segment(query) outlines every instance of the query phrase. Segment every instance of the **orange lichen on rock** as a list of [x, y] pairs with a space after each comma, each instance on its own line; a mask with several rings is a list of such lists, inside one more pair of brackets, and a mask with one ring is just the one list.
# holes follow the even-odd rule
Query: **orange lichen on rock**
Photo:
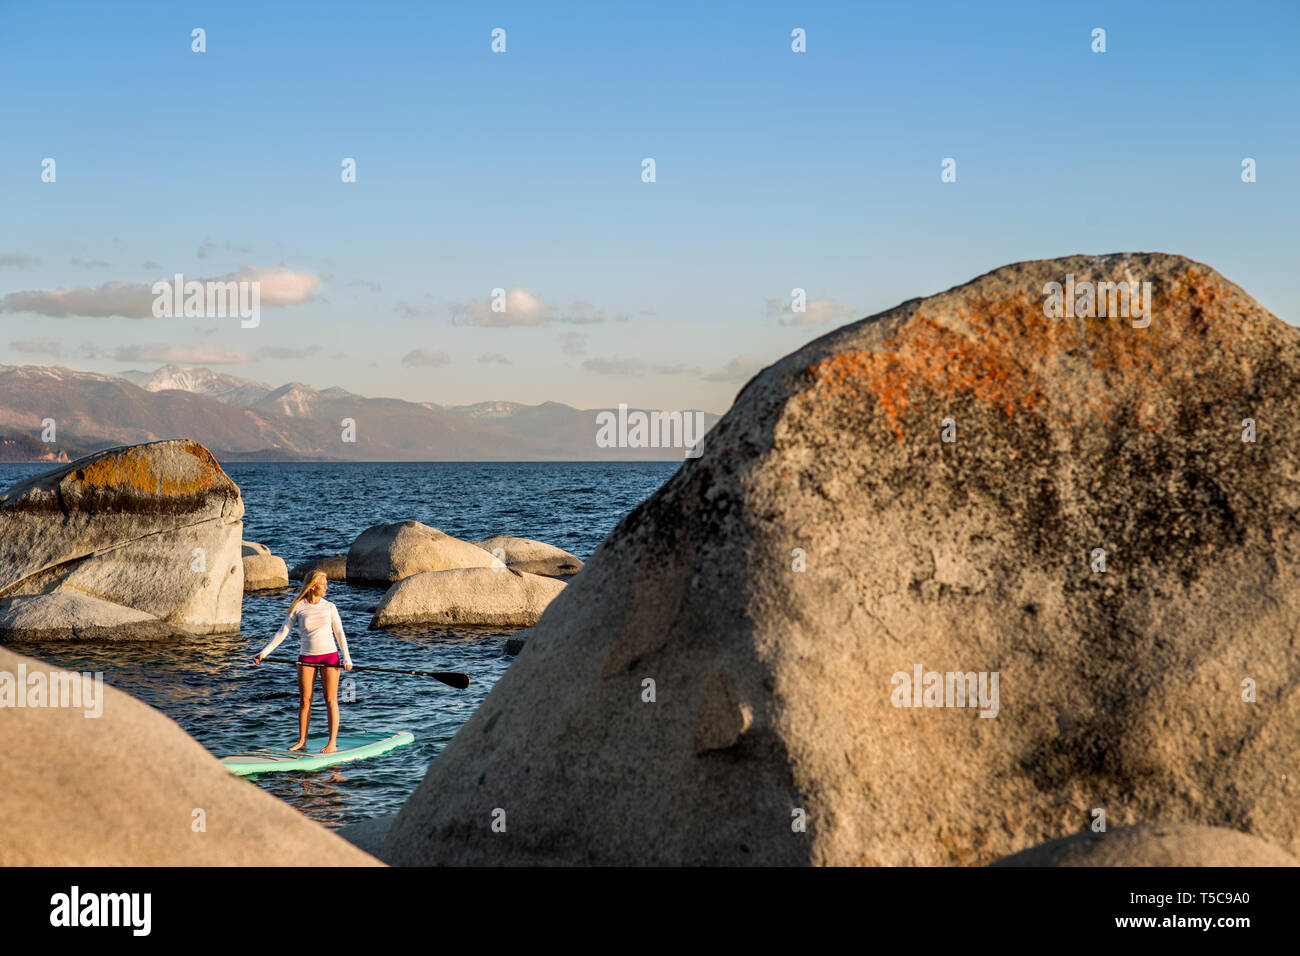
[[[1163, 289], [1153, 290], [1148, 327], [1133, 327], [1130, 317], [1047, 317], [1042, 299], [1025, 292], [993, 296], [971, 292], [965, 301], [933, 304], [911, 316], [877, 351], [848, 352], [810, 366], [814, 389], [856, 401], [862, 391], [871, 394], [900, 443], [905, 440], [900, 420], [907, 409], [932, 397], [947, 401], [963, 394], [1009, 416], [1054, 405], [1066, 422], [1114, 423], [1121, 416], [1148, 430], [1159, 430], [1172, 416], [1176, 380], [1213, 378], [1212, 384], [1242, 383], [1248, 372], [1239, 364], [1228, 367], [1224, 361], [1241, 332], [1232, 322], [1222, 321], [1234, 292], [1215, 277], [1189, 268]], [[1048, 370], [1082, 351], [1092, 375], [1064, 375]], [[1078, 393], [1061, 392], [1060, 383], [1078, 382]], [[1049, 380], [1058, 381], [1048, 400]]]
[[962, 392], [1012, 416], [1017, 408], [1038, 406], [1044, 398], [1033, 376], [1021, 362], [989, 340], [971, 339], [917, 313], [879, 352], [850, 352], [814, 365], [810, 370], [821, 388], [856, 399], [861, 389], [871, 394], [900, 442], [905, 441], [899, 419], [912, 403], [911, 390], [918, 387], [949, 399]]
[[193, 458], [193, 466], [185, 469], [171, 469], [163, 473], [154, 467], [158, 461], [159, 450], [148, 445], [136, 446], [106, 454], [71, 473], [73, 479], [91, 488], [112, 489], [131, 489], [149, 494], [186, 495], [210, 490], [231, 482], [209, 451], [197, 442], [184, 442], [184, 450]]

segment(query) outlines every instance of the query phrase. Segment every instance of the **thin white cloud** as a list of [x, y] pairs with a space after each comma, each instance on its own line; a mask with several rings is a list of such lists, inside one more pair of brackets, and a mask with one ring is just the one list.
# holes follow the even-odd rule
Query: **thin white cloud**
[[252, 361], [253, 356], [246, 352], [228, 350], [212, 345], [187, 346], [179, 345], [133, 345], [117, 347], [112, 354], [113, 359], [122, 362], [160, 362], [166, 364], [197, 365], [241, 364]]
[[[118, 317], [134, 319], [152, 319], [154, 296], [151, 283], [108, 282], [96, 287], [85, 286], [50, 290], [29, 290], [10, 293], [0, 300], [0, 312], [27, 312], [54, 317]], [[265, 306], [281, 306], [295, 304], [309, 300], [321, 282], [315, 275], [282, 267], [274, 268], [247, 267], [241, 271], [209, 279], [198, 279], [203, 282], [255, 281], [259, 283], [260, 305]]]
[[196, 252], [197, 258], [209, 258], [213, 253], [223, 251], [242, 255], [251, 254], [251, 249], [243, 247], [234, 247], [232, 243], [228, 240], [225, 241], [223, 246], [219, 246], [210, 239], [206, 239], [200, 246]]
[[740, 356], [730, 361], [723, 369], [703, 376], [708, 381], [740, 384], [747, 381], [763, 367], [763, 363], [757, 359], [749, 356]]
[[53, 339], [28, 339], [9, 342], [10, 348], [21, 353], [46, 355], [61, 357], [64, 353], [64, 346], [59, 342]]
[[766, 301], [768, 315], [780, 317], [782, 325], [800, 326], [824, 324], [830, 322], [844, 322], [850, 320], [854, 314], [851, 308], [834, 300], [823, 298], [807, 300], [804, 311], [796, 312], [791, 302], [778, 299], [770, 299]]
[[96, 287], [78, 287], [45, 291], [35, 290], [8, 293], [0, 303], [0, 312], [27, 312], [54, 317], [119, 317], [140, 319], [153, 318], [152, 309], [153, 296], [148, 283], [109, 282]]
[[590, 358], [583, 362], [582, 367], [587, 370], [600, 374], [623, 375], [637, 375], [644, 374], [646, 370], [645, 364], [637, 359], [611, 358]]
[[509, 358], [499, 353], [487, 353], [480, 356], [478, 360], [479, 364], [497, 364], [508, 365], [512, 364]]
[[567, 315], [559, 319], [560, 322], [572, 324], [592, 324], [604, 322], [605, 318], [603, 311], [597, 308], [590, 302], [582, 300], [573, 303]]
[[321, 284], [321, 280], [312, 273], [298, 271], [283, 267], [267, 268], [245, 267], [243, 270], [220, 277], [213, 281], [257, 281], [260, 285], [260, 301], [262, 305], [284, 306], [302, 303], [310, 299]]
[[[505, 293], [504, 300], [489, 298], [468, 303], [454, 303], [450, 306], [453, 318], [463, 315], [469, 324], [486, 327], [534, 326], [549, 323], [553, 317], [553, 309], [538, 295], [524, 288], [514, 287]], [[494, 311], [494, 305], [499, 302], [504, 306], [503, 311]]]
[[650, 374], [667, 375], [692, 374], [700, 374], [698, 369], [691, 366], [681, 365], [672, 366], [648, 364], [639, 359], [616, 357], [601, 357], [586, 359], [581, 366], [586, 370], [600, 374], [634, 376]]
[[446, 353], [426, 348], [420, 348], [408, 352], [401, 360], [404, 365], [419, 367], [430, 367], [443, 366], [450, 363], [450, 358]]
[[9, 253], [7, 254], [0, 254], [0, 268], [12, 267], [15, 268], [22, 268], [27, 266], [36, 264], [39, 260], [33, 257], [19, 253]]
[[580, 356], [586, 354], [586, 345], [589, 337], [584, 333], [575, 332], [566, 333], [562, 338], [563, 350], [564, 355]]
[[321, 350], [320, 346], [314, 345], [309, 347], [299, 348], [294, 348], [279, 346], [265, 346], [260, 351], [262, 357], [279, 360], [284, 359], [299, 359], [308, 357], [318, 354]]
[[[566, 309], [557, 307], [548, 302], [539, 294], [522, 287], [513, 287], [501, 297], [491, 297], [469, 302], [453, 302], [448, 306], [454, 321], [463, 318], [466, 324], [487, 327], [543, 326], [555, 323], [581, 325], [597, 324], [608, 321], [605, 310], [586, 300], [577, 300]], [[398, 302], [394, 309], [407, 316], [417, 314], [406, 302]], [[623, 313], [613, 315], [613, 321], [624, 322], [629, 318]]]

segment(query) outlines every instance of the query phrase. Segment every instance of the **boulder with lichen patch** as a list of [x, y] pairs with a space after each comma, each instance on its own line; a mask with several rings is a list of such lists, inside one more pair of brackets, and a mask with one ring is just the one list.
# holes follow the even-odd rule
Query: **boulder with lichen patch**
[[230, 632], [239, 628], [243, 585], [241, 546], [243, 504], [239, 490], [204, 446], [191, 440], [170, 440], [110, 449], [86, 457], [18, 483], [0, 495], [0, 599], [65, 592], [117, 604], [193, 633]]
[[[979, 864], [1082, 829], [1103, 806], [1113, 824], [1154, 819], [1244, 830], [1296, 855], [1300, 848], [1300, 809], [1285, 773], [1300, 761], [1300, 682], [1293, 659], [1300, 605], [1300, 448], [1289, 435], [1300, 414], [1300, 335], [1211, 268], [1175, 255], [1125, 254], [1019, 263], [833, 331], [766, 369], [747, 384], [694, 458], [618, 525], [539, 622], [518, 657], [436, 761], [386, 836], [384, 858], [398, 863]], [[1072, 290], [1119, 281], [1151, 282], [1150, 315], [1048, 316], [1044, 301], [1054, 282]], [[491, 830], [495, 807], [509, 808], [509, 839]], [[985, 675], [987, 699], [968, 695]]]

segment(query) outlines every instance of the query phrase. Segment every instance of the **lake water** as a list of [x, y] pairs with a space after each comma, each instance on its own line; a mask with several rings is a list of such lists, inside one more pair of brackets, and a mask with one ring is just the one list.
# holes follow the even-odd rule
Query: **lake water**
[[[415, 519], [468, 541], [503, 533], [547, 541], [586, 559], [624, 515], [671, 477], [679, 463], [547, 463], [231, 463], [226, 470], [242, 491], [246, 509], [244, 539], [264, 543], [290, 565], [317, 554], [346, 552], [352, 540], [370, 525]], [[351, 671], [356, 701], [340, 703], [342, 728], [354, 731], [410, 731], [417, 742], [382, 756], [323, 771], [262, 775], [256, 783], [331, 828], [398, 810], [443, 747], [472, 714], [513, 658], [501, 656], [506, 639], [522, 632], [414, 628], [368, 631], [369, 617], [385, 592], [331, 581], [328, 598], [338, 604], [354, 664], [468, 673], [471, 687], [460, 692], [431, 679]], [[103, 671], [105, 681], [162, 711], [218, 757], [260, 746], [289, 746], [297, 737], [296, 668], [250, 661], [281, 624], [295, 590], [244, 595], [242, 633], [173, 643], [13, 643], [10, 649], [76, 671]], [[48, 469], [49, 465], [2, 463], [0, 488]], [[325, 709], [318, 690], [312, 714], [312, 734], [326, 733]], [[290, 636], [272, 656], [291, 660], [297, 653], [297, 636]]]

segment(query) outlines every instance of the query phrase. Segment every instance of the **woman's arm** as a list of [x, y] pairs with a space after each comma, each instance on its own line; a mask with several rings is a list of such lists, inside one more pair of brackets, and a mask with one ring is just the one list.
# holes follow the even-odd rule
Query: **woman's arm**
[[255, 660], [259, 662], [267, 657], [285, 638], [289, 633], [294, 623], [294, 615], [288, 615], [280, 629], [277, 632], [269, 644], [256, 656]]
[[340, 648], [345, 669], [350, 669], [352, 665], [347, 642], [336, 606], [331, 606], [331, 624], [333, 633]]

